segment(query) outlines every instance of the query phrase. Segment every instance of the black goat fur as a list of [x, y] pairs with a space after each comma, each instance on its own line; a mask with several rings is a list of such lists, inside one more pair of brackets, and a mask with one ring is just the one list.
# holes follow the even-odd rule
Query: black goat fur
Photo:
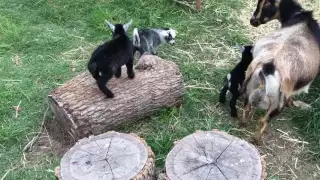
[[244, 48], [242, 52], [242, 55], [241, 60], [225, 78], [224, 82], [224, 86], [222, 88], [220, 93], [220, 97], [219, 101], [224, 104], [226, 97], [226, 96], [227, 91], [231, 91], [232, 97], [230, 101], [231, 115], [233, 117], [237, 117], [236, 102], [240, 96], [240, 89], [244, 80], [245, 80], [245, 73], [247, 69], [253, 58], [251, 49], [252, 50], [253, 46], [251, 45], [246, 45], [248, 46], [244, 46]]
[[128, 37], [126, 32], [122, 24], [115, 24], [114, 26], [113, 39], [104, 43], [96, 48], [92, 54], [88, 64], [88, 69], [97, 82], [99, 88], [108, 98], [112, 98], [115, 96], [110, 89], [106, 87], [107, 82], [115, 75], [117, 78], [121, 76], [121, 66], [126, 65], [128, 77], [132, 79], [135, 75], [133, 68], [133, 53], [134, 49], [133, 44], [129, 37]]

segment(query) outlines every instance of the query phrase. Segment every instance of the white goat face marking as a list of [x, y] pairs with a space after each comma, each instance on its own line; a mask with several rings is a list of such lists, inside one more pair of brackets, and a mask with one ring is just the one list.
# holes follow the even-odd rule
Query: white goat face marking
[[167, 31], [170, 35], [171, 33], [172, 38], [174, 39], [176, 37], [176, 33], [178, 32], [174, 31], [176, 30], [170, 29]]
[[175, 43], [175, 39], [177, 32], [174, 30], [169, 28], [165, 28], [163, 29], [153, 29], [153, 31], [154, 31], [159, 35], [161, 43], [169, 44], [174, 45]]
[[176, 31], [172, 29], [170, 29], [167, 31], [168, 33], [169, 38], [171, 35], [171, 40], [169, 40], [169, 44], [171, 44], [171, 45], [175, 44]]
[[170, 44], [172, 45], [175, 44], [175, 40], [170, 40], [169, 43]]

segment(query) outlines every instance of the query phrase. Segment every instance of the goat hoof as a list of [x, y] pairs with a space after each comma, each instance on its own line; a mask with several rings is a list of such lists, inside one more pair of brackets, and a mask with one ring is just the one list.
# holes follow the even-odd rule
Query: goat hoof
[[248, 123], [240, 122], [239, 126], [242, 127], [247, 127], [248, 125]]
[[107, 98], [113, 98], [114, 96], [114, 94], [112, 92], [111, 94], [107, 94], [106, 97]]
[[231, 112], [231, 117], [236, 118], [238, 117], [237, 112]]
[[305, 103], [301, 101], [293, 101], [292, 104], [296, 107], [303, 109], [311, 109], [311, 106], [310, 105]]
[[131, 73], [127, 75], [129, 76], [128, 77], [131, 79], [133, 79], [135, 77], [135, 73]]
[[225, 103], [225, 99], [221, 98], [219, 100], [220, 103], [224, 104]]
[[262, 145], [262, 138], [260, 134], [258, 133], [256, 133], [253, 138], [253, 142], [257, 145]]

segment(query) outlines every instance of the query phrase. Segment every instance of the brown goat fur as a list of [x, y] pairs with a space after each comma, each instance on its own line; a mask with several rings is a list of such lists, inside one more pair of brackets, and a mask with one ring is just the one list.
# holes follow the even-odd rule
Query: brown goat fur
[[[292, 96], [305, 92], [307, 93], [310, 85], [318, 74], [320, 63], [320, 40], [320, 29], [317, 23], [312, 17], [312, 13], [303, 10], [301, 6], [294, 0], [279, 0], [275, 1], [267, 0], [258, 0], [257, 8], [253, 16], [250, 21], [253, 26], [258, 26], [268, 22], [276, 18], [281, 22], [282, 28], [260, 39], [254, 44], [253, 55], [253, 61], [249, 66], [246, 73], [246, 79], [243, 86], [245, 102], [243, 117], [241, 124], [246, 125], [248, 121], [248, 117], [252, 105], [263, 109], [267, 109], [267, 113], [260, 121], [253, 140], [258, 144], [262, 143], [262, 136], [267, 126], [267, 121], [282, 110], [284, 106], [292, 104]], [[270, 66], [268, 70], [267, 66]]]

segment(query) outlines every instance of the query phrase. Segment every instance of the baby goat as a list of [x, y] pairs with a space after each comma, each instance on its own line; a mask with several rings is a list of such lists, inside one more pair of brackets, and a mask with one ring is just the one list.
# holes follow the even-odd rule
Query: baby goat
[[176, 31], [172, 29], [168, 28], [158, 29], [142, 29], [138, 30], [137, 28], [134, 28], [133, 35], [133, 42], [135, 49], [135, 51], [139, 51], [140, 53], [140, 57], [143, 53], [147, 52], [152, 54], [153, 55], [157, 55], [157, 49], [161, 43], [174, 45], [175, 43]]
[[96, 80], [99, 88], [106, 96], [108, 98], [113, 98], [114, 96], [110, 89], [107, 88], [106, 85], [109, 79], [111, 79], [114, 74], [117, 78], [121, 76], [121, 66], [125, 64], [127, 68], [127, 74], [130, 79], [134, 78], [135, 74], [133, 70], [133, 50], [134, 48], [131, 40], [127, 35], [127, 31], [132, 24], [132, 20], [126, 24], [112, 24], [106, 20], [105, 22], [113, 32], [113, 39], [101, 45], [93, 52], [88, 64], [88, 70]]
[[253, 58], [252, 55], [252, 45], [242, 46], [241, 49], [242, 55], [241, 60], [234, 68], [225, 78], [224, 83], [224, 85], [220, 93], [220, 97], [219, 101], [224, 104], [225, 100], [226, 94], [228, 90], [232, 93], [232, 97], [230, 101], [231, 115], [233, 117], [237, 117], [236, 102], [240, 95], [239, 91], [245, 78], [245, 72], [247, 68], [251, 62]]

